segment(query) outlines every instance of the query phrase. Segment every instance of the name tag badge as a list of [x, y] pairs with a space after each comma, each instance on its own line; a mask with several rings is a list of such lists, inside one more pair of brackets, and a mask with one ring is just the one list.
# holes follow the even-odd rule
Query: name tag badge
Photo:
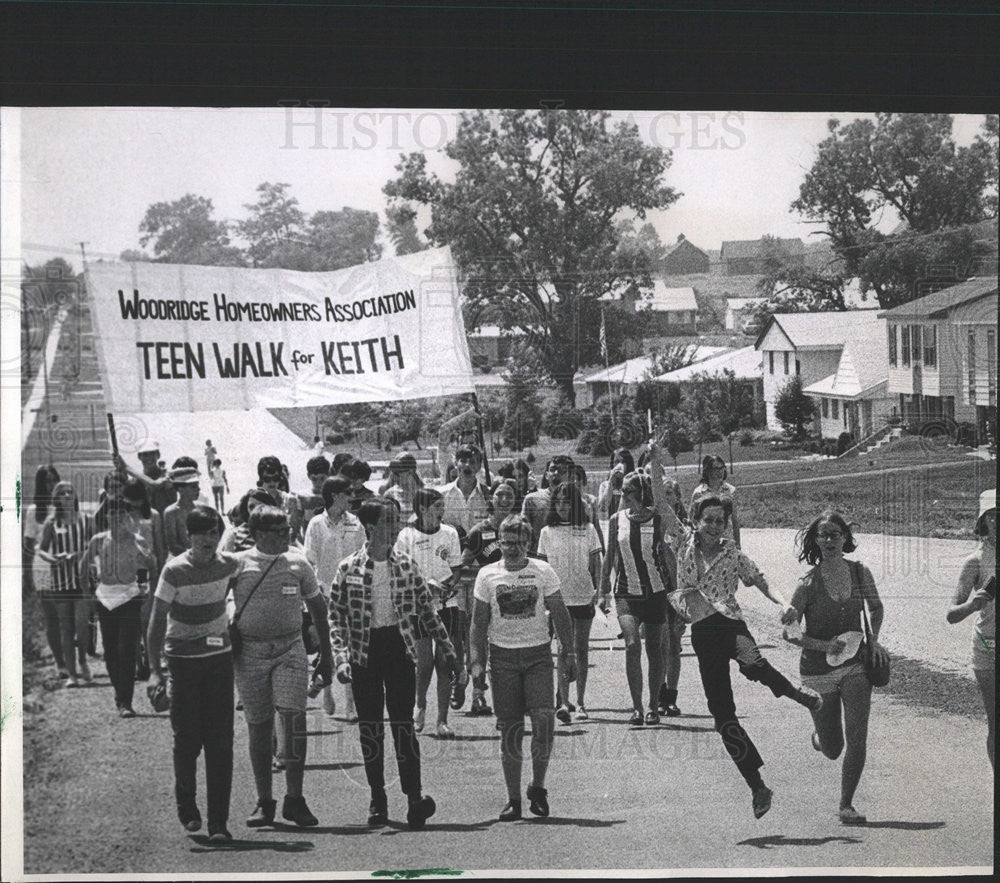
[[345, 582], [350, 585], [361, 586], [363, 585], [363, 580], [361, 577], [351, 576], [347, 576]]
[[224, 647], [224, 639], [219, 636], [206, 636], [206, 645], [210, 647]]
[[287, 596], [296, 595], [298, 592], [298, 584], [287, 584], [282, 586], [282, 594]]

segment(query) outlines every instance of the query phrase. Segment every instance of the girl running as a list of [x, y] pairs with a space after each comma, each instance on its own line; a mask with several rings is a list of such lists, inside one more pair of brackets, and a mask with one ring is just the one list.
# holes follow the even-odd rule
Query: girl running
[[996, 489], [984, 491], [980, 498], [980, 512], [975, 527], [975, 532], [981, 543], [979, 550], [972, 554], [964, 563], [947, 617], [948, 623], [958, 623], [975, 612], [979, 613], [974, 629], [972, 657], [973, 672], [982, 695], [988, 723], [987, 752], [992, 767], [994, 763], [995, 735], [995, 608], [996, 586]]
[[736, 499], [736, 490], [734, 486], [726, 481], [728, 473], [723, 459], [716, 455], [708, 455], [703, 458], [701, 474], [701, 481], [692, 492], [691, 507], [692, 512], [696, 501], [700, 497], [710, 494], [724, 500], [728, 501], [730, 510], [729, 523], [731, 527], [730, 534], [734, 541], [737, 548], [741, 548], [740, 533], [740, 522], [737, 514]]
[[585, 504], [576, 484], [563, 484], [553, 490], [547, 522], [540, 535], [538, 550], [539, 557], [549, 562], [559, 578], [564, 602], [571, 616], [573, 642], [576, 656], [576, 707], [569, 702], [569, 686], [564, 663], [564, 654], [559, 653], [556, 718], [563, 724], [569, 724], [574, 710], [579, 721], [589, 718], [585, 705], [589, 643], [589, 637], [595, 613], [601, 567], [601, 549], [600, 538], [588, 518]]
[[[666, 597], [670, 576], [664, 557], [664, 520], [667, 509], [659, 476], [654, 481], [643, 472], [631, 472], [622, 480], [621, 507], [611, 516], [608, 526], [608, 547], [601, 574], [601, 607], [606, 610], [612, 568], [616, 571], [614, 590], [617, 615], [625, 643], [626, 673], [633, 706], [630, 724], [635, 726], [659, 724], [660, 719], [657, 707], [659, 688], [663, 681], [662, 630], [667, 618]], [[644, 625], [649, 687], [649, 709], [643, 717], [641, 644], [640, 625]]]
[[68, 688], [92, 683], [92, 676], [86, 659], [87, 639], [89, 632], [89, 605], [81, 568], [81, 560], [93, 531], [91, 521], [79, 511], [79, 501], [71, 483], [59, 481], [52, 490], [52, 511], [43, 524], [38, 550], [40, 557], [51, 564], [51, 584], [42, 595], [42, 601], [51, 604], [58, 620], [61, 654], [68, 673]]
[[[428, 488], [420, 488], [414, 496], [414, 522], [400, 531], [394, 547], [396, 552], [403, 552], [413, 560], [435, 597], [439, 616], [444, 624], [459, 660], [463, 660], [464, 619], [453, 589], [453, 567], [458, 567], [461, 554], [458, 533], [452, 526], [442, 523], [445, 503], [441, 492]], [[422, 635], [417, 642], [415, 732], [422, 732], [425, 725], [427, 694], [432, 674], [437, 671], [437, 718], [436, 735], [441, 738], [452, 738], [455, 734], [448, 724], [448, 712], [452, 688], [449, 663], [443, 646], [432, 647], [432, 638]]]
[[[852, 530], [840, 513], [828, 510], [812, 521], [798, 536], [799, 559], [813, 566], [800, 581], [792, 598], [791, 607], [781, 618], [786, 625], [805, 619], [805, 630], [800, 639], [785, 638], [802, 647], [800, 671], [804, 685], [817, 691], [823, 699], [821, 707], [812, 711], [815, 728], [812, 738], [813, 746], [832, 761], [843, 753], [839, 818], [846, 825], [865, 824], [866, 818], [853, 807], [853, 798], [865, 765], [872, 687], [861, 664], [862, 606], [867, 603], [873, 636], [877, 637], [883, 620], [883, 609], [871, 572], [862, 563], [843, 557], [857, 549]], [[882, 657], [887, 652], [876, 643], [875, 652]]]

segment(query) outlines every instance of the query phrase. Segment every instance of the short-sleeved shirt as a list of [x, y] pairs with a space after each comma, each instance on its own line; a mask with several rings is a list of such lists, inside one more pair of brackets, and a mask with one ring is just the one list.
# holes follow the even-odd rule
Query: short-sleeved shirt
[[566, 605], [578, 606], [590, 604], [594, 593], [594, 587], [589, 565], [591, 553], [601, 550], [600, 540], [592, 523], [581, 525], [569, 525], [547, 526], [542, 529], [539, 540], [538, 553], [543, 554], [560, 579], [562, 595]]
[[[703, 559], [697, 535], [689, 530], [686, 540], [681, 543], [677, 555], [677, 580], [679, 590], [695, 589], [708, 604], [695, 606], [689, 602], [689, 614], [693, 623], [716, 611], [735, 621], [743, 619], [742, 612], [735, 598], [739, 582], [749, 585], [755, 584], [762, 576], [756, 564], [728, 539], [722, 538], [720, 552], [709, 563]], [[703, 566], [699, 569], [699, 557]]]
[[536, 552], [541, 531], [545, 524], [551, 502], [550, 489], [540, 489], [528, 494], [524, 499], [522, 506], [522, 514], [528, 521], [532, 528], [532, 540], [530, 550]]
[[[301, 552], [290, 550], [278, 556], [266, 555], [253, 548], [237, 555], [240, 567], [234, 592], [235, 611], [240, 611], [239, 630], [244, 637], [265, 639], [285, 637], [301, 629], [302, 619], [302, 601], [317, 596], [319, 589], [313, 568]], [[276, 560], [244, 608], [244, 603], [261, 576], [275, 557]]]
[[440, 491], [444, 498], [445, 507], [443, 521], [466, 534], [478, 522], [486, 518], [488, 514], [488, 492], [478, 480], [468, 498], [459, 487], [457, 479], [452, 482], [441, 487]]
[[[460, 562], [461, 552], [458, 534], [454, 527], [442, 523], [438, 531], [432, 534], [426, 533], [411, 525], [403, 528], [396, 541], [395, 550], [407, 554], [417, 566], [425, 580], [443, 583], [452, 576], [452, 568], [458, 566]], [[459, 606], [453, 596], [444, 606], [451, 607]]]
[[[829, 641], [841, 634], [851, 631], [863, 631], [861, 610], [863, 599], [868, 600], [869, 610], [882, 608], [873, 578], [868, 568], [856, 561], [848, 561], [851, 580], [851, 593], [847, 600], [841, 602], [832, 597], [825, 588], [819, 565], [813, 567], [802, 579], [796, 588], [791, 601], [791, 606], [804, 615], [806, 626], [804, 632], [808, 637]], [[803, 648], [800, 657], [800, 673], [804, 675], [818, 675], [830, 673], [835, 667], [827, 664], [825, 651]], [[846, 665], [858, 661], [856, 656], [842, 663]]]
[[310, 520], [305, 532], [304, 547], [306, 557], [313, 566], [322, 592], [327, 598], [338, 567], [341, 561], [358, 550], [364, 545], [366, 537], [364, 529], [357, 517], [346, 510], [336, 521], [332, 520], [326, 512], [315, 516]]
[[191, 658], [204, 657], [228, 652], [230, 648], [226, 599], [229, 582], [239, 569], [239, 563], [233, 555], [218, 554], [207, 564], [196, 564], [191, 561], [191, 552], [187, 551], [169, 561], [162, 570], [154, 596], [169, 605], [164, 650], [168, 656]]
[[483, 567], [477, 576], [473, 597], [490, 605], [491, 615], [488, 630], [488, 643], [507, 649], [518, 649], [546, 644], [550, 641], [544, 599], [560, 589], [559, 577], [548, 563], [530, 558], [522, 569], [509, 571], [503, 561]]

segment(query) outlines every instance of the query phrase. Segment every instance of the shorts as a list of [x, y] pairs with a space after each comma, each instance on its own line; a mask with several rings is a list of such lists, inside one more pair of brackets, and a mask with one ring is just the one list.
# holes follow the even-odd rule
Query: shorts
[[301, 632], [291, 636], [269, 640], [250, 639], [244, 635], [241, 651], [233, 658], [235, 678], [240, 698], [244, 706], [244, 716], [248, 723], [263, 723], [271, 719], [276, 709], [306, 712], [309, 669]]
[[595, 619], [595, 608], [593, 604], [584, 604], [582, 605], [566, 605], [572, 619], [584, 621]]
[[995, 671], [995, 637], [984, 637], [977, 632], [973, 634], [972, 667], [974, 671], [987, 671], [991, 672]]
[[842, 682], [850, 678], [859, 677], [865, 679], [866, 675], [863, 666], [859, 661], [842, 665], [825, 674], [809, 675], [801, 675], [802, 684], [822, 694], [838, 693]]
[[616, 613], [619, 619], [623, 616], [631, 616], [641, 623], [653, 625], [660, 625], [665, 623], [667, 619], [667, 612], [666, 591], [650, 594], [647, 598], [620, 596], [615, 597]]
[[554, 709], [553, 664], [550, 645], [546, 643], [532, 647], [511, 649], [490, 644], [489, 651], [490, 678], [495, 713], [498, 721], [521, 721], [526, 713], [536, 710], [550, 710]]

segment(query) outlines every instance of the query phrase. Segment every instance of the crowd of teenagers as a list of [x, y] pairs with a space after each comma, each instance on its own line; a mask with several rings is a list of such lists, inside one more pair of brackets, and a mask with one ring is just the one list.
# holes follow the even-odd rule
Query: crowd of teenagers
[[[587, 721], [588, 649], [596, 610], [606, 615], [613, 604], [622, 634], [631, 726], [649, 726], [679, 715], [680, 638], [688, 628], [709, 712], [727, 752], [750, 790], [754, 817], [769, 811], [773, 794], [761, 777], [762, 756], [737, 716], [731, 680], [732, 660], [744, 677], [809, 710], [812, 746], [832, 761], [843, 755], [838, 815], [846, 825], [866, 822], [853, 800], [865, 763], [873, 668], [885, 669], [890, 659], [878, 641], [884, 611], [870, 569], [848, 555], [857, 549], [852, 526], [838, 511], [821, 512], [798, 533], [796, 554], [808, 568], [788, 602], [741, 548], [737, 494], [719, 457], [705, 457], [699, 482], [686, 508], [677, 482], [665, 475], [660, 447], [651, 442], [636, 463], [629, 449], [616, 450], [597, 496], [588, 493], [586, 472], [567, 455], [553, 456], [537, 484], [526, 461], [503, 464], [490, 486], [482, 480], [482, 455], [474, 444], [457, 447], [444, 486], [426, 487], [411, 453], [393, 458], [376, 493], [369, 464], [346, 453], [308, 459], [305, 489], [293, 493], [288, 470], [275, 455], [259, 458], [257, 483], [227, 510], [228, 478], [210, 440], [203, 458], [212, 485], [212, 504], [202, 494], [202, 473], [195, 457], [178, 457], [168, 470], [155, 443], [139, 451], [140, 470], [116, 456], [93, 517], [82, 512], [75, 490], [51, 465], [37, 470], [34, 503], [25, 513], [26, 575], [39, 593], [49, 647], [68, 688], [92, 682], [88, 658], [96, 655], [95, 616], [119, 717], [134, 717], [134, 682], [145, 679], [153, 708], [171, 713], [177, 815], [186, 831], [200, 831], [202, 821], [196, 798], [197, 757], [204, 750], [209, 842], [228, 843], [235, 710], [245, 718], [257, 803], [245, 823], [251, 828], [275, 824], [272, 771], [285, 771], [281, 817], [302, 827], [319, 824], [303, 798], [307, 698], [321, 694], [324, 711], [357, 726], [370, 796], [367, 823], [383, 826], [390, 816], [384, 775], [386, 711], [410, 828], [421, 828], [437, 808], [422, 786], [419, 733], [454, 737], [449, 711], [463, 710], [471, 683], [470, 716], [496, 716], [507, 797], [500, 820], [521, 819], [524, 719], [531, 721], [529, 811], [549, 815], [546, 779], [556, 722]], [[975, 529], [981, 546], [963, 567], [947, 620], [955, 623], [977, 612], [972, 663], [988, 715], [988, 760], [994, 760], [996, 490], [983, 493]], [[756, 587], [779, 608], [786, 639], [801, 646], [799, 677], [793, 682], [762, 655], [735, 596], [740, 584]], [[428, 721], [428, 696], [434, 680], [435, 717]]]

